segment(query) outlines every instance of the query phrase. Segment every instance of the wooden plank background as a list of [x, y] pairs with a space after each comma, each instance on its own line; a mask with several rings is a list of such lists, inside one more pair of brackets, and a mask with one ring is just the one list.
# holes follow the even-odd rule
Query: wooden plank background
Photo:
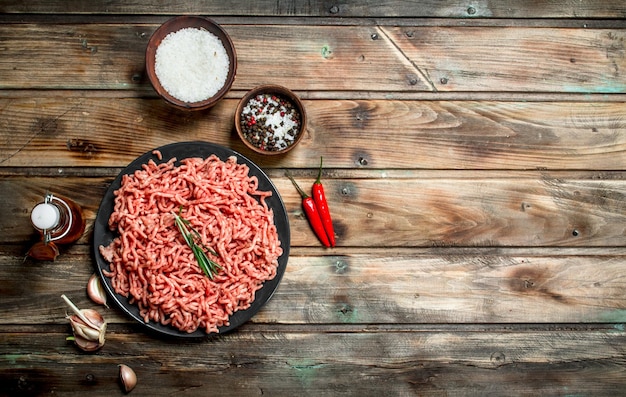
[[[504, 168], [512, 170], [549, 170], [602, 171], [623, 170], [626, 166], [626, 138], [622, 132], [625, 126], [624, 102], [614, 102], [607, 99], [589, 102], [579, 101], [435, 101], [421, 100], [313, 99], [304, 101], [310, 120], [302, 146], [306, 148], [275, 159], [268, 159], [246, 152], [251, 159], [263, 162], [264, 167], [271, 169], [282, 167], [306, 168], [319, 161], [319, 154], [324, 153], [326, 168], [358, 171], [391, 170], [414, 170], [500, 170]], [[158, 99], [133, 98], [102, 95], [64, 96], [57, 90], [47, 94], [24, 98], [24, 92], [10, 91], [0, 98], [0, 108], [12, 116], [1, 120], [0, 138], [4, 143], [0, 148], [0, 163], [5, 167], [35, 166], [40, 167], [122, 167], [151, 148], [175, 141], [207, 140], [245, 151], [232, 128], [237, 99], [224, 99], [207, 114], [186, 114], [175, 111]]]
[[195, 14], [218, 15], [260, 16], [355, 17], [407, 17], [411, 18], [430, 17], [461, 18], [623, 18], [626, 13], [626, 6], [620, 0], [605, 0], [600, 2], [582, 1], [562, 1], [544, 2], [526, 1], [513, 3], [508, 0], [480, 0], [469, 3], [456, 0], [437, 1], [431, 0], [418, 2], [394, 1], [375, 2], [352, 0], [337, 2], [315, 2], [300, 0], [277, 2], [269, 0], [257, 0], [253, 1], [239, 0], [224, 2], [197, 3], [169, 2], [150, 2], [115, 0], [102, 3], [71, 0], [62, 3], [37, 0], [26, 2], [15, 0], [4, 0], [0, 6], [0, 12], [4, 13], [33, 14], [37, 13], [72, 14]]
[[[231, 36], [238, 54], [238, 74], [232, 89], [245, 91], [256, 85], [278, 81], [296, 91], [338, 91], [399, 92], [448, 91], [512, 92], [624, 93], [626, 86], [626, 77], [620, 72], [624, 67], [624, 22], [617, 24], [620, 28], [595, 28], [501, 27], [381, 26], [371, 23], [350, 26], [270, 25], [223, 24]], [[126, 90], [140, 87], [149, 89], [144, 72], [144, 55], [147, 41], [159, 23], [143, 24], [102, 23], [36, 24], [0, 24], [4, 62], [0, 62], [0, 89], [105, 89]], [[349, 70], [349, 74], [327, 73], [328, 69]], [[72, 64], [65, 62], [68, 56], [78, 61]], [[493, 48], [494, 38], [498, 39], [498, 51]]]
[[[518, 247], [622, 246], [626, 217], [626, 180], [568, 179], [536, 174], [536, 180], [527, 176], [515, 178], [475, 177], [489, 174], [481, 173], [455, 178], [448, 173], [437, 178], [329, 179], [325, 184], [328, 198], [333, 204], [333, 217], [339, 239], [338, 246], [380, 248], [446, 246], [493, 247]], [[15, 195], [4, 199], [2, 205], [17, 216], [3, 218], [0, 224], [6, 233], [5, 242], [17, 243], [29, 240], [33, 232], [29, 222], [30, 209], [46, 191], [62, 191], [76, 199], [84, 209], [88, 220], [93, 221], [101, 200], [111, 179], [76, 177], [27, 177], [15, 176], [0, 180], [0, 187], [6, 191], [12, 191]], [[289, 211], [292, 245], [314, 247], [318, 244], [300, 208], [298, 192], [290, 190], [291, 183], [283, 176], [273, 179]], [[314, 177], [299, 178], [303, 186], [313, 183]]]
[[[139, 385], [132, 395], [396, 395], [621, 395], [625, 387], [626, 266], [626, 3], [612, 0], [543, 2], [480, 1], [370, 2], [251, 1], [213, 2], [106, 1], [24, 2], [0, 1], [0, 211], [0, 350], [0, 395], [119, 395], [116, 366], [122, 361], [137, 370]], [[81, 307], [93, 307], [84, 290], [92, 271], [91, 231], [100, 200], [113, 178], [134, 158], [165, 143], [195, 140], [210, 141], [237, 149], [261, 166], [274, 181], [288, 209], [292, 248], [287, 271], [274, 297], [255, 317], [236, 332], [199, 341], [168, 340], [149, 335], [115, 308], [102, 309], [109, 323], [106, 347], [96, 354], [81, 354], [65, 338], [70, 332], [60, 294], [67, 293]], [[232, 91], [211, 111], [191, 114], [176, 111], [156, 97], [144, 73], [144, 51], [149, 36], [166, 18], [182, 14], [207, 15], [220, 22], [232, 37], [238, 53], [238, 73]], [[293, 89], [303, 98], [310, 119], [302, 146], [285, 156], [269, 159], [247, 152], [232, 130], [235, 105], [246, 90], [260, 83], [278, 83]], [[47, 190], [63, 192], [84, 206], [88, 232], [53, 263], [42, 264], [24, 257], [35, 236], [28, 219], [31, 208]], [[324, 155], [324, 179], [338, 234], [338, 248], [321, 249], [304, 219], [296, 192], [284, 174], [287, 168], [304, 187], [314, 181], [320, 156]]]

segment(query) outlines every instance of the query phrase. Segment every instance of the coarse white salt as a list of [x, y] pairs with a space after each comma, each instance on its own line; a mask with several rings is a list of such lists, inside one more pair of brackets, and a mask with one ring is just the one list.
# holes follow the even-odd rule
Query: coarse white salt
[[166, 36], [157, 48], [155, 56], [155, 73], [160, 83], [167, 92], [177, 99], [189, 103], [205, 100], [215, 95], [224, 85], [228, 75], [230, 60], [221, 40], [212, 33], [204, 29], [194, 28], [183, 28]]

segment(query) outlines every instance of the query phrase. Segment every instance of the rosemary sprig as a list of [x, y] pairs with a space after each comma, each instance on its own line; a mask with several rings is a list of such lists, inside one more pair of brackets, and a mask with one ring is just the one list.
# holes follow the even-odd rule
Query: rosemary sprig
[[182, 210], [182, 206], [179, 210], [179, 214], [172, 212], [175, 218], [175, 223], [183, 236], [184, 240], [191, 249], [197, 261], [199, 266], [210, 279], [213, 279], [215, 275], [221, 268], [219, 264], [212, 260], [207, 256], [207, 252], [215, 256], [219, 256], [219, 254], [202, 243], [200, 234], [191, 225], [189, 221], [181, 216]]

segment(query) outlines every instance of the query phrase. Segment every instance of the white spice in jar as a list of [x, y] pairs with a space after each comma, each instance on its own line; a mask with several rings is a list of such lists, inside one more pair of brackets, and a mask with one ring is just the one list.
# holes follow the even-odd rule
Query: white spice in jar
[[166, 36], [157, 48], [155, 56], [155, 73], [162, 87], [171, 95], [180, 101], [192, 103], [208, 99], [216, 94], [224, 85], [228, 75], [230, 60], [221, 40], [212, 33], [204, 29], [194, 28], [183, 28]]

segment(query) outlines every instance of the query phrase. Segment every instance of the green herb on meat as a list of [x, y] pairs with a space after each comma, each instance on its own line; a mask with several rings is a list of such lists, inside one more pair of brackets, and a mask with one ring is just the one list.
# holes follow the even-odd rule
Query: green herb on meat
[[182, 213], [182, 206], [179, 209], [179, 214], [172, 212], [175, 218], [175, 223], [183, 236], [184, 240], [191, 249], [197, 261], [199, 266], [210, 279], [213, 279], [215, 275], [222, 268], [219, 264], [209, 258], [208, 253], [214, 256], [219, 256], [219, 254], [202, 243], [200, 234], [193, 228], [188, 220], [183, 218], [180, 214]]

